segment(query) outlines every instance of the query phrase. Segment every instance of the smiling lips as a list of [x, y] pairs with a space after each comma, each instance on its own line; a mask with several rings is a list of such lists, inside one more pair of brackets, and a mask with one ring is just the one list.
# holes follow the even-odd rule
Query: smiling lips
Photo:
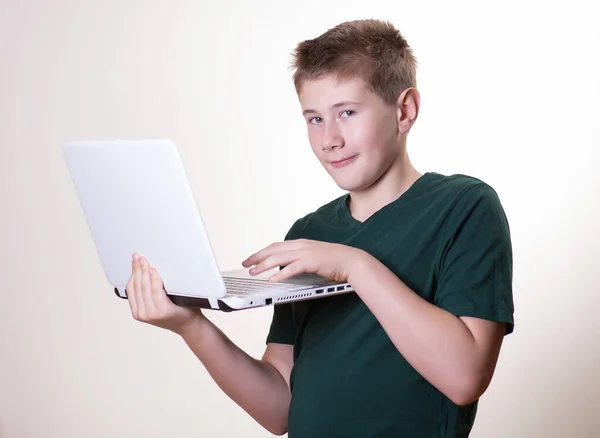
[[329, 162], [334, 168], [338, 168], [343, 167], [353, 162], [357, 155], [349, 157], [346, 158], [342, 158], [341, 160], [334, 161]]

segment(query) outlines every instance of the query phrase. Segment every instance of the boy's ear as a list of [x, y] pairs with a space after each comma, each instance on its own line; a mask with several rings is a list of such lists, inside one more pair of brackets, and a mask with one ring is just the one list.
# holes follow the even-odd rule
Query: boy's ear
[[417, 89], [413, 87], [410, 87], [402, 92], [397, 101], [397, 109], [398, 131], [400, 133], [408, 133], [418, 116], [420, 104], [420, 95]]

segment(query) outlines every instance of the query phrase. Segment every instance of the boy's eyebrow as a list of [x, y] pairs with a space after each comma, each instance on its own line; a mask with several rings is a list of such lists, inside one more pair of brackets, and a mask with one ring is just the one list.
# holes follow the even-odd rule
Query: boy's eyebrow
[[[330, 107], [331, 108], [338, 108], [343, 107], [349, 105], [358, 105], [358, 106], [362, 105], [362, 103], [355, 101], [344, 101], [335, 104]], [[316, 110], [311, 109], [307, 109], [301, 114], [306, 115], [310, 113], [312, 114], [316, 114], [317, 112]]]

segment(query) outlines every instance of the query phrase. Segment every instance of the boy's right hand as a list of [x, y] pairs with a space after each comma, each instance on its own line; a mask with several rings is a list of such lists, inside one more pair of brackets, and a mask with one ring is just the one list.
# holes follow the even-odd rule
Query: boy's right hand
[[169, 330], [181, 335], [195, 323], [206, 320], [200, 310], [175, 305], [166, 294], [162, 280], [155, 268], [151, 266], [146, 258], [138, 254], [132, 254], [132, 274], [126, 286], [126, 292], [133, 318], [139, 321]]

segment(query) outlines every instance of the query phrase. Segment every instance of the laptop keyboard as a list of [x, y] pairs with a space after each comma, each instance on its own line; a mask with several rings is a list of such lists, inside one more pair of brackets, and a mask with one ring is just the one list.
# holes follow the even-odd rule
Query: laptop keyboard
[[227, 292], [230, 295], [243, 296], [255, 294], [260, 292], [279, 291], [286, 291], [284, 292], [306, 289], [312, 287], [309, 285], [303, 285], [284, 283], [271, 283], [266, 280], [254, 279], [232, 278], [225, 277], [224, 282], [226, 286]]

